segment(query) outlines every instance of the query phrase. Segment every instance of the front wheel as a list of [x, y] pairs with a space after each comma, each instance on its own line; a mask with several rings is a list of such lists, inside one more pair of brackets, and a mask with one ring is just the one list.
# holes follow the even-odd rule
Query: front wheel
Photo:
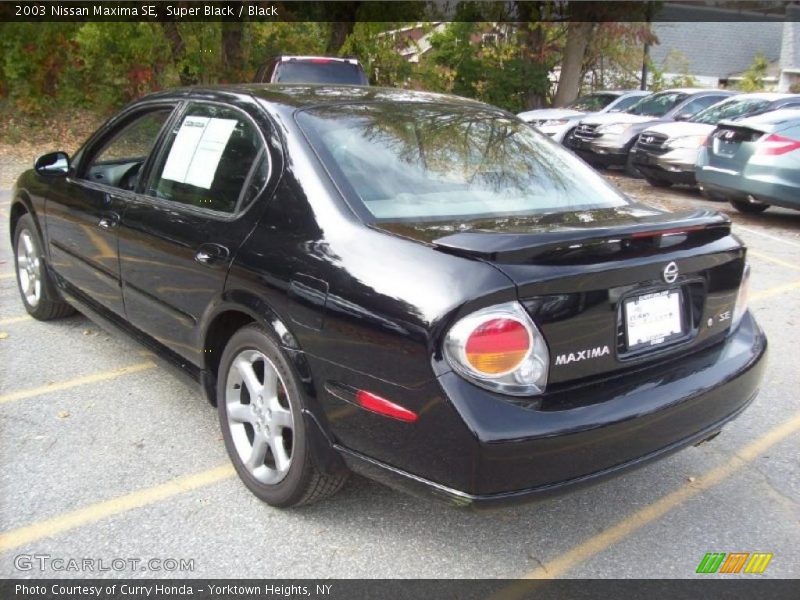
[[288, 507], [312, 503], [336, 493], [347, 479], [347, 472], [329, 476], [318, 470], [311, 457], [302, 409], [300, 388], [287, 360], [272, 337], [261, 327], [249, 325], [234, 333], [223, 353], [218, 374], [217, 394], [219, 419], [227, 452], [240, 478], [253, 494], [274, 507]]
[[13, 244], [16, 276], [21, 299], [27, 312], [36, 319], [44, 321], [64, 317], [74, 313], [74, 309], [67, 303], [63, 299], [47, 269], [37, 231], [32, 218], [29, 214], [24, 214], [18, 221], [15, 228]]
[[730, 200], [731, 205], [740, 212], [747, 214], [758, 214], [763, 212], [769, 208], [769, 204], [758, 202], [752, 202], [740, 200]]
[[668, 188], [672, 186], [672, 182], [663, 179], [650, 177], [644, 177], [649, 184], [654, 187], [661, 188]]

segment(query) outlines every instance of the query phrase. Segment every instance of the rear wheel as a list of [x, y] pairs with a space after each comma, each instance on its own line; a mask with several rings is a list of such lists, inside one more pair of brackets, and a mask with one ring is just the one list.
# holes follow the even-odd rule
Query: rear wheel
[[29, 214], [25, 214], [18, 220], [14, 233], [14, 253], [16, 277], [21, 298], [27, 312], [36, 319], [45, 321], [72, 315], [76, 311], [64, 301], [48, 271], [44, 258], [40, 241], [32, 218]]
[[226, 347], [220, 362], [217, 393], [220, 424], [228, 454], [241, 479], [254, 495], [272, 506], [287, 507], [312, 503], [336, 493], [347, 479], [347, 472], [335, 475], [327, 475], [318, 470], [311, 457], [302, 410], [300, 389], [288, 363], [274, 339], [264, 329], [250, 324], [235, 333]]
[[731, 205], [740, 212], [747, 214], [758, 214], [763, 212], [769, 208], [769, 204], [756, 201], [753, 202], [740, 200], [730, 200]]
[[628, 146], [627, 150], [625, 166], [625, 171], [628, 176], [639, 179], [643, 177], [642, 173], [637, 169], [633, 161], [633, 154], [632, 149], [636, 142], [636, 138], [634, 138], [633, 142]]

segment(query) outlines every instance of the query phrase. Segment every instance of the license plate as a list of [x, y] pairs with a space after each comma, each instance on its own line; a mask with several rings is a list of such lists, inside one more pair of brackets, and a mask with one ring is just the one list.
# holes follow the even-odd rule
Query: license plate
[[681, 299], [681, 292], [677, 290], [665, 290], [665, 291], [647, 294], [625, 301], [626, 332], [628, 349], [634, 349], [649, 346], [656, 346], [683, 333], [683, 325]]

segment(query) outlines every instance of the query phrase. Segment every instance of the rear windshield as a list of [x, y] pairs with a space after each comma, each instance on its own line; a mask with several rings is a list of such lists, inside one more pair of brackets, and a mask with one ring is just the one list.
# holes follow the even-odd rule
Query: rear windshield
[[579, 98], [572, 103], [568, 105], [568, 108], [578, 111], [591, 112], [596, 112], [601, 110], [618, 97], [618, 96], [611, 94], [591, 94]]
[[610, 208], [627, 204], [626, 200], [584, 163], [516, 118], [488, 109], [413, 103], [320, 106], [299, 112], [297, 121], [332, 175], [347, 196], [366, 211], [365, 216], [376, 221], [428, 221], [571, 212], [576, 210]]
[[625, 112], [636, 115], [659, 117], [664, 115], [686, 98], [687, 94], [679, 92], [661, 92], [646, 97], [635, 104]]
[[282, 83], [324, 83], [352, 85], [366, 85], [367, 81], [363, 70], [357, 65], [346, 62], [336, 61], [314, 62], [307, 60], [303, 61], [286, 61], [279, 64], [275, 81]]
[[724, 119], [734, 119], [742, 116], [754, 114], [760, 112], [771, 103], [768, 99], [733, 99], [721, 102], [701, 111], [688, 121], [692, 122], [715, 125], [720, 121]]

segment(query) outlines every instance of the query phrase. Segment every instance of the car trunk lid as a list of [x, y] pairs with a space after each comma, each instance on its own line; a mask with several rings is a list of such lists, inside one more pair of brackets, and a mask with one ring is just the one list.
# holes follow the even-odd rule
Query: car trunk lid
[[634, 204], [619, 208], [518, 218], [505, 218], [460, 224], [387, 224], [380, 227], [428, 243], [440, 251], [490, 263], [508, 276], [517, 287], [519, 299], [542, 331], [550, 350], [549, 386], [568, 386], [582, 379], [615, 373], [705, 346], [722, 338], [728, 329], [744, 265], [744, 249], [730, 233], [730, 219], [720, 214], [702, 210], [673, 214]]

